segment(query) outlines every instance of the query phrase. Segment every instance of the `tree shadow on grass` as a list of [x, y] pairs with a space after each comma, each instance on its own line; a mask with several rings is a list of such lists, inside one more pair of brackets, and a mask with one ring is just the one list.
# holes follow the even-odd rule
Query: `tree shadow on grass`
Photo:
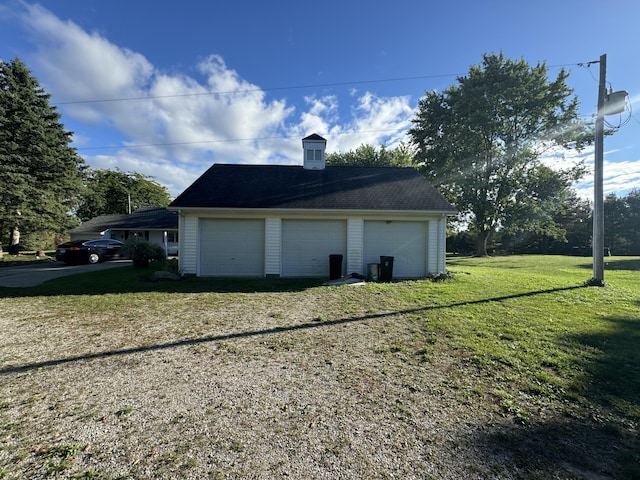
[[636, 258], [624, 259], [619, 259], [611, 261], [607, 261], [605, 258], [605, 269], [614, 270], [621, 270], [640, 271], [640, 259]]
[[492, 478], [543, 479], [551, 478], [599, 480], [612, 479], [634, 480], [640, 478], [640, 471], [638, 467], [638, 449], [640, 443], [634, 433], [620, 429], [605, 422], [580, 418], [559, 418], [552, 421], [528, 425], [508, 424], [495, 425], [484, 427], [466, 440], [472, 443], [472, 448], [484, 459], [489, 469], [501, 473]]
[[576, 343], [597, 352], [592, 359], [576, 367], [583, 372], [582, 378], [577, 378], [563, 401], [563, 411], [548, 420], [531, 418], [529, 423], [522, 425], [515, 416], [512, 421], [477, 432], [471, 440], [490, 462], [513, 465], [514, 471], [519, 473], [507, 478], [533, 478], [640, 479], [640, 439], [638, 435], [640, 424], [640, 318], [621, 318], [611, 317], [603, 320], [610, 323], [611, 328], [586, 335], [567, 337], [566, 341]]
[[[633, 271], [640, 271], [640, 259], [637, 257], [623, 258], [625, 257], [615, 257], [614, 256], [615, 260], [608, 260], [608, 257], [604, 257], [605, 270], [618, 271], [624, 270]], [[577, 266], [586, 269], [593, 269], [593, 262], [588, 263], [583, 263]]]
[[626, 415], [633, 413], [635, 417], [636, 422], [640, 422], [640, 318], [632, 318], [608, 317], [602, 321], [609, 323], [611, 328], [606, 332], [591, 333], [574, 339], [582, 344], [595, 348], [600, 354], [593, 364], [586, 367], [591, 376], [590, 383], [584, 386], [590, 398], [605, 407]]

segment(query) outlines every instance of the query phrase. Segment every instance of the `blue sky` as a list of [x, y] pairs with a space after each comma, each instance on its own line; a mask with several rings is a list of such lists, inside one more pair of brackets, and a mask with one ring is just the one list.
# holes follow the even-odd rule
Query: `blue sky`
[[[328, 139], [328, 152], [351, 150], [364, 143], [393, 146], [404, 139], [419, 100], [428, 89], [440, 91], [456, 83], [456, 76], [465, 75], [471, 65], [481, 63], [482, 53], [504, 53], [507, 57], [547, 63], [552, 79], [562, 66], [571, 73], [567, 82], [580, 100], [581, 114], [588, 119], [596, 112], [599, 65], [585, 65], [607, 53], [607, 79], [614, 90], [628, 90], [632, 112], [606, 118], [611, 125], [621, 125], [614, 135], [605, 139], [605, 192], [624, 193], [640, 184], [640, 60], [637, 34], [640, 17], [640, 3], [635, 0], [613, 0], [605, 3], [591, 0], [487, 1], [434, 2], [422, 0], [370, 1], [328, 1], [306, 5], [288, 0], [269, 2], [238, 0], [234, 2], [117, 0], [45, 1], [38, 3], [0, 0], [0, 59], [8, 61], [17, 56], [25, 62], [58, 106], [65, 127], [75, 133], [74, 144], [89, 166], [134, 171], [153, 176], [176, 196], [214, 162], [299, 164], [302, 160], [301, 138], [315, 132]], [[575, 186], [585, 198], [590, 198], [593, 183], [591, 175]], [[550, 162], [559, 165], [576, 157], [569, 151], [564, 160], [555, 156]], [[580, 154], [592, 166], [593, 149]]]

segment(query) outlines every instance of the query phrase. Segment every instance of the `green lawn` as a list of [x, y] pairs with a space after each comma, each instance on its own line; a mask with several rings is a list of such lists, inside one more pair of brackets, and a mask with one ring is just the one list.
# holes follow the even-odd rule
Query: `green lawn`
[[410, 289], [403, 291], [402, 299], [412, 299], [416, 305], [430, 303], [427, 324], [433, 327], [436, 333], [452, 339], [452, 344], [462, 349], [476, 362], [484, 368], [501, 373], [508, 388], [546, 398], [562, 398], [582, 404], [601, 407], [621, 415], [633, 423], [640, 421], [640, 260], [636, 258], [613, 257], [607, 263], [606, 288], [584, 287], [583, 283], [591, 274], [589, 259], [571, 257], [515, 256], [489, 259], [456, 259], [449, 262], [449, 269], [459, 272], [454, 281], [437, 284], [427, 289]]
[[[326, 287], [316, 280], [220, 280], [189, 278], [177, 283], [148, 281], [146, 273], [127, 267], [57, 279], [38, 287], [16, 289], [0, 288], [0, 310], [26, 309], [25, 318], [82, 318], [85, 323], [93, 318], [109, 319], [104, 328], [112, 328], [119, 320], [109, 312], [116, 312], [125, 319], [159, 317], [164, 312], [182, 312], [181, 336], [193, 342], [202, 331], [200, 312], [246, 305], [246, 309], [266, 309], [273, 320], [282, 319], [282, 325], [272, 331], [297, 335], [286, 355], [307, 354], [315, 347], [299, 339], [314, 328], [363, 323], [374, 325], [381, 341], [370, 352], [371, 356], [388, 356], [390, 362], [400, 362], [415, 379], [421, 368], [440, 368], [442, 354], [453, 355], [462, 367], [447, 373], [446, 389], [460, 404], [512, 422], [513, 428], [499, 429], [487, 425], [483, 438], [476, 441], [507, 451], [532, 471], [544, 471], [544, 464], [571, 464], [559, 478], [589, 478], [575, 466], [584, 462], [586, 471], [607, 478], [640, 479], [640, 442], [637, 435], [640, 418], [640, 257], [607, 257], [604, 288], [584, 286], [592, 276], [590, 258], [553, 256], [509, 256], [490, 258], [451, 257], [447, 262], [453, 277], [440, 281], [421, 280], [350, 287]], [[285, 291], [294, 299], [308, 297], [324, 307], [302, 324], [288, 325]], [[26, 371], [4, 361], [0, 348], [0, 372], [4, 377]], [[424, 385], [414, 389], [428, 396]], [[142, 332], [139, 342], [149, 346]], [[216, 337], [205, 337], [202, 342], [216, 341]]]

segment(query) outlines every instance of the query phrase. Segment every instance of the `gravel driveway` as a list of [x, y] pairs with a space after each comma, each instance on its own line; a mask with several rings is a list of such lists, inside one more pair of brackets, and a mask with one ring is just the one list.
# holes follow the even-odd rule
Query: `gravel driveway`
[[343, 312], [328, 313], [325, 302], [335, 305], [355, 290], [337, 290], [321, 296], [312, 290], [284, 293], [147, 295], [116, 309], [101, 304], [98, 298], [84, 300], [89, 306], [79, 308], [74, 297], [0, 299], [4, 314], [0, 322], [3, 361], [0, 371], [0, 425], [4, 425], [0, 462], [6, 470], [3, 478], [196, 479], [250, 478], [254, 479], [479, 478], [486, 474], [483, 449], [471, 448], [483, 419], [475, 406], [460, 402], [446, 386], [450, 373], [461, 369], [456, 359], [443, 352], [428, 363], [413, 351], [402, 351], [393, 345], [410, 345], [414, 350], [416, 323], [399, 321], [397, 314], [368, 316], [366, 308], [345, 317]]

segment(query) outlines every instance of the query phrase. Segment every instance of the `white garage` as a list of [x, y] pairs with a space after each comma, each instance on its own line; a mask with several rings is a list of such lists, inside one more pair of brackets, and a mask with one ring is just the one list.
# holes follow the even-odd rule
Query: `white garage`
[[[347, 224], [345, 220], [282, 220], [282, 276], [289, 277], [329, 277], [329, 255], [340, 254], [346, 259], [347, 233]], [[345, 265], [343, 261], [343, 274]]]
[[367, 263], [379, 263], [381, 256], [394, 256], [393, 273], [393, 278], [417, 278], [424, 277], [427, 273], [427, 222], [395, 221], [364, 221], [363, 271], [366, 271]]
[[[167, 209], [179, 213], [179, 259], [181, 272], [185, 275], [210, 276], [237, 276], [272, 278], [285, 277], [308, 277], [325, 278], [339, 274], [367, 274], [367, 263], [380, 263], [380, 256], [394, 256], [393, 278], [419, 278], [446, 270], [446, 217], [458, 214], [451, 204], [414, 168], [389, 167], [327, 166], [325, 155], [327, 141], [315, 133], [302, 139], [302, 165], [242, 164], [214, 164], [174, 200]], [[342, 255], [342, 272], [332, 271], [330, 255]], [[270, 158], [272, 154], [264, 151], [260, 158]]]
[[199, 276], [243, 276], [252, 277], [264, 275], [264, 241], [265, 237], [264, 220], [260, 219], [200, 219], [200, 260]]

